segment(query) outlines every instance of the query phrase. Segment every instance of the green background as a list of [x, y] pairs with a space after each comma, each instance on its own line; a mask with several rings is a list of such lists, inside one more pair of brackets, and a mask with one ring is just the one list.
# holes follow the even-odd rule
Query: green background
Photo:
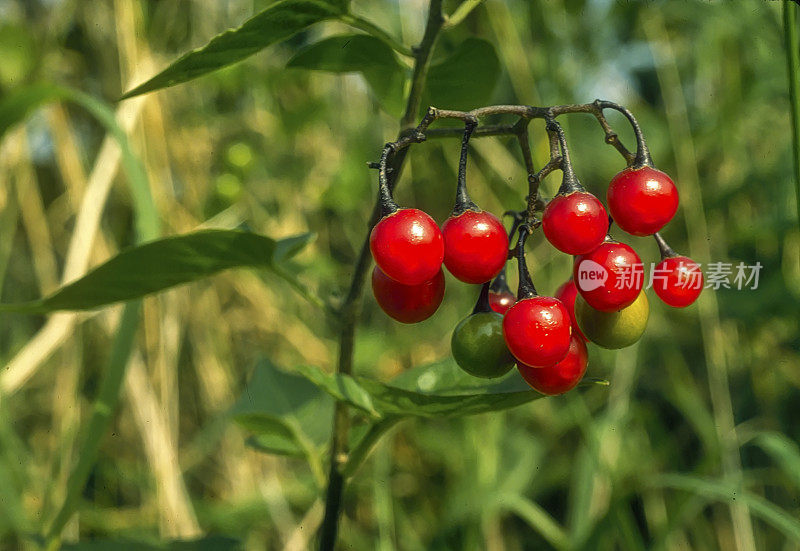
[[[780, 2], [614, 2], [603, 0], [486, 0], [459, 26], [442, 34], [434, 53], [435, 74], [423, 101], [444, 108], [470, 108], [492, 103], [549, 105], [607, 99], [624, 104], [638, 117], [658, 167], [672, 175], [682, 196], [678, 214], [663, 233], [673, 248], [699, 262], [762, 263], [757, 290], [709, 289], [689, 309], [670, 310], [649, 291], [652, 317], [640, 343], [616, 353], [591, 347], [588, 376], [608, 379], [611, 386], [587, 388], [506, 411], [463, 418], [424, 418], [402, 422], [381, 442], [347, 489], [340, 535], [342, 549], [800, 549], [800, 339], [800, 240], [793, 183], [788, 84]], [[337, 302], [344, 294], [375, 198], [376, 174], [365, 166], [397, 132], [409, 59], [367, 43], [368, 57], [343, 60], [305, 48], [323, 39], [354, 31], [340, 22], [322, 22], [240, 63], [191, 82], [116, 104], [116, 99], [185, 53], [271, 4], [259, 1], [4, 1], [0, 2], [0, 102], [33, 83], [48, 82], [77, 88], [120, 112], [133, 152], [143, 162], [164, 235], [182, 234], [203, 227], [252, 230], [277, 239], [313, 231], [318, 237], [295, 258], [288, 270], [314, 294]], [[206, 534], [236, 537], [249, 549], [304, 549], [322, 520], [319, 473], [302, 459], [260, 453], [249, 429], [226, 421], [263, 357], [280, 366], [313, 365], [330, 372], [337, 356], [336, 337], [317, 308], [292, 291], [281, 274], [240, 269], [145, 299], [140, 330], [111, 431], [104, 435], [75, 517], [65, 526], [64, 541], [190, 539]], [[37, 549], [36, 536], [58, 511], [109, 353], [119, 309], [112, 308], [71, 320], [0, 313], [0, 522], [0, 550]], [[58, 288], [81, 212], [104, 206], [85, 260], [94, 267], [136, 241], [132, 193], [123, 172], [110, 180], [119, 163], [104, 144], [105, 128], [78, 106], [55, 103], [36, 111], [4, 135], [0, 150], [0, 280], [4, 304], [36, 299]], [[446, 300], [434, 318], [412, 327], [398, 324], [384, 316], [367, 291], [357, 337], [354, 373], [385, 381], [411, 368], [448, 360], [451, 330], [471, 309], [478, 290], [447, 276]], [[397, 193], [399, 203], [422, 208], [442, 223], [453, 204], [459, 140], [434, 139], [412, 147]], [[513, 138], [480, 138], [474, 140], [467, 179], [475, 202], [494, 213], [522, 208], [527, 176]], [[589, 115], [562, 116], [577, 176], [603, 200], [608, 180], [625, 165]], [[352, 8], [407, 45], [419, 43], [427, 1], [354, 0]], [[550, 295], [570, 274], [571, 261], [535, 234], [529, 247], [529, 263], [538, 291]], [[646, 265], [658, 259], [654, 241], [611, 232], [636, 248]], [[532, 122], [531, 140], [538, 167], [548, 158], [542, 121]], [[104, 204], [82, 202], [87, 189], [104, 178], [113, 184]], [[633, 136], [621, 115], [608, 118], [629, 148]], [[559, 187], [557, 174], [542, 185], [548, 197]], [[344, 75], [304, 69], [309, 67], [354, 71]], [[206, 541], [210, 549], [225, 549], [225, 539]], [[27, 375], [13, 384], [8, 372]]]

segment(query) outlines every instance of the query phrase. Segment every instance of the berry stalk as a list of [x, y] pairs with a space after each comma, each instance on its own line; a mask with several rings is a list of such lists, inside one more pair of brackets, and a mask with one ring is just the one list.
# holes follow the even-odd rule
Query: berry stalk
[[537, 296], [538, 294], [532, 281], [528, 268], [524, 252], [525, 242], [529, 234], [529, 229], [527, 225], [521, 224], [518, 229], [519, 235], [516, 250], [516, 257], [518, 262], [519, 278], [519, 283], [517, 296], [517, 300], [521, 300]]
[[469, 145], [470, 138], [477, 126], [477, 119], [466, 121], [462, 142], [459, 163], [456, 196], [455, 204], [451, 216], [458, 216], [468, 210], [478, 210], [477, 205], [471, 200], [466, 185], [466, 169]]

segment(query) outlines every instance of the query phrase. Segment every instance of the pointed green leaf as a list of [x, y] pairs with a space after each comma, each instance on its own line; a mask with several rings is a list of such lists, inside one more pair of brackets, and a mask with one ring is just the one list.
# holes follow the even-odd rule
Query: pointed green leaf
[[426, 92], [423, 97], [422, 109], [432, 106], [448, 109], [467, 110], [476, 108], [489, 102], [496, 86], [500, 73], [500, 62], [492, 44], [482, 39], [468, 38], [447, 58], [431, 67], [426, 83]]
[[272, 4], [237, 28], [225, 32], [215, 37], [207, 44], [182, 56], [168, 67], [144, 83], [124, 94], [121, 99], [128, 98], [179, 84], [199, 77], [242, 60], [275, 43], [286, 39], [317, 22], [336, 17], [343, 13], [342, 6], [346, 3], [341, 1], [301, 0], [284, 0]]
[[231, 414], [236, 422], [254, 435], [247, 442], [256, 448], [266, 452], [284, 455], [306, 456], [327, 442], [330, 436], [333, 411], [333, 401], [329, 395], [300, 375], [281, 370], [265, 359], [258, 364], [244, 392], [231, 410]]
[[796, 489], [800, 489], [800, 449], [797, 443], [781, 433], [773, 432], [761, 432], [756, 435], [752, 442], [762, 448], [779, 465], [786, 475], [790, 477], [794, 484]]
[[277, 455], [304, 457], [308, 451], [297, 436], [295, 427], [282, 419], [277, 419], [261, 414], [243, 414], [236, 417], [235, 421], [243, 428], [253, 434], [246, 440], [246, 444], [260, 451]]
[[295, 369], [304, 377], [337, 400], [345, 402], [375, 417], [379, 417], [380, 413], [375, 407], [371, 395], [353, 378], [347, 375], [339, 374], [328, 374], [315, 367], [301, 366]]
[[655, 476], [649, 483], [654, 487], [663, 487], [683, 490], [693, 493], [710, 501], [719, 501], [725, 503], [729, 503], [736, 500], [748, 507], [750, 512], [783, 533], [788, 538], [795, 542], [800, 542], [800, 521], [793, 515], [760, 496], [747, 492], [728, 482], [695, 476], [675, 473]]
[[379, 103], [391, 114], [397, 116], [402, 112], [406, 70], [399, 62], [393, 50], [380, 39], [368, 35], [358, 34], [348, 34], [328, 38], [302, 49], [288, 62], [287, 66], [339, 73], [357, 72], [362, 74]]
[[181, 284], [197, 280], [230, 268], [245, 267], [271, 269], [283, 277], [288, 277], [283, 271], [276, 268], [311, 240], [312, 234], [305, 234], [278, 241], [257, 234], [231, 230], [204, 230], [188, 234], [153, 241], [127, 249], [91, 271], [82, 278], [61, 288], [50, 296], [31, 302], [12, 304], [0, 304], [0, 311], [35, 312], [46, 312], [58, 310], [85, 310], [137, 298]]
[[[489, 382], [452, 372], [459, 369], [452, 361], [415, 369], [413, 375], [405, 374], [388, 384], [363, 377], [326, 373], [315, 367], [300, 367], [297, 371], [338, 400], [374, 415], [378, 413], [381, 417], [398, 416], [435, 417], [472, 415], [511, 408], [544, 397], [530, 388], [516, 371], [497, 381]], [[592, 379], [586, 379], [580, 386], [608, 383]], [[476, 380], [470, 383], [467, 378]]]

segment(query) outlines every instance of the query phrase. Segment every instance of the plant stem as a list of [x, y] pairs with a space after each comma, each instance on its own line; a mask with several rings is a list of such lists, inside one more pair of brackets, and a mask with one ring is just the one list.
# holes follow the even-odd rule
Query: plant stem
[[797, 7], [792, 5], [792, 1], [784, 0], [783, 13], [785, 39], [786, 43], [790, 99], [793, 134], [793, 153], [795, 186], [798, 220], [800, 226], [800, 89], [800, 42], [797, 26]]
[[484, 0], [464, 0], [449, 17], [447, 17], [444, 24], [444, 28], [447, 29], [458, 25], [475, 9], [481, 4], [482, 4]]
[[[333, 550], [336, 542], [345, 480], [342, 470], [347, 460], [347, 442], [350, 425], [349, 413], [345, 404], [338, 402], [335, 407], [328, 482], [325, 500], [325, 510], [320, 532], [319, 549], [323, 551]], [[349, 289], [341, 310], [339, 341], [340, 345], [337, 367], [337, 373], [349, 374], [352, 370], [356, 325], [360, 311], [361, 297], [370, 263], [369, 232], [363, 242], [353, 273]], [[442, 0], [431, 0], [424, 34], [420, 45], [414, 49], [414, 66], [410, 91], [404, 116], [401, 121], [401, 135], [414, 121], [418, 113], [432, 52], [443, 23], [441, 8]], [[393, 156], [390, 187], [397, 182], [405, 157], [405, 151]], [[379, 202], [375, 207], [369, 226], [370, 230], [377, 220], [379, 209]]]
[[418, 115], [430, 62], [435, 45], [444, 22], [441, 8], [443, 0], [431, 0], [425, 29], [421, 43], [414, 49], [415, 59], [409, 95], [404, 116], [401, 121], [401, 130], [413, 125]]

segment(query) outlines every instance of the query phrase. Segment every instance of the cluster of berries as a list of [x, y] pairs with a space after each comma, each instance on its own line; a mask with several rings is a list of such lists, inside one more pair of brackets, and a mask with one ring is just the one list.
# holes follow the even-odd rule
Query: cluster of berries
[[[695, 262], [674, 252], [657, 233], [676, 214], [679, 193], [669, 176], [653, 167], [646, 149], [632, 165], [613, 177], [607, 192], [608, 213], [599, 199], [584, 189], [573, 173], [562, 129], [555, 124], [547, 129], [558, 133], [561, 150], [562, 183], [556, 196], [544, 208], [540, 225], [547, 240], [560, 251], [574, 256], [573, 276], [552, 297], [540, 296], [532, 284], [524, 255], [525, 240], [539, 221], [527, 220], [514, 224], [510, 234], [519, 233], [515, 251], [509, 251], [509, 236], [499, 218], [475, 206], [465, 188], [466, 147], [470, 129], [465, 133], [455, 209], [440, 229], [430, 216], [415, 208], [399, 208], [391, 198], [384, 198], [383, 216], [371, 232], [370, 245], [376, 265], [371, 280], [377, 303], [390, 317], [408, 324], [425, 320], [436, 311], [444, 295], [442, 264], [459, 280], [483, 286], [473, 313], [458, 324], [450, 342], [457, 365], [472, 375], [489, 378], [502, 376], [516, 365], [526, 382], [543, 394], [560, 394], [574, 388], [586, 372], [588, 341], [605, 348], [621, 348], [635, 343], [644, 332], [649, 314], [642, 261], [631, 247], [608, 236], [610, 217], [621, 230], [636, 236], [654, 235], [663, 257], [654, 272], [653, 285], [656, 294], [668, 305], [682, 308], [694, 302], [703, 288], [702, 272]], [[515, 298], [505, 280], [505, 262], [515, 254], [519, 270], [519, 290]]]

